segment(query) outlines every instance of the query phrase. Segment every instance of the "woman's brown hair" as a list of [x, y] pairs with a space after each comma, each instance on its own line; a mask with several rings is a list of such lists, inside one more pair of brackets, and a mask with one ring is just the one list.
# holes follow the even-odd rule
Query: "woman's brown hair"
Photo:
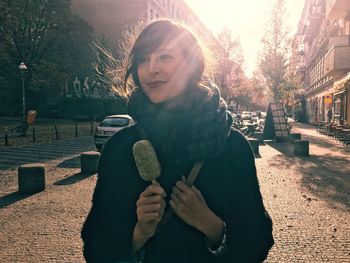
[[162, 44], [170, 40], [175, 40], [177, 44], [182, 50], [188, 62], [193, 65], [194, 70], [192, 75], [190, 78], [190, 85], [198, 86], [198, 85], [202, 78], [205, 67], [205, 55], [199, 41], [196, 36], [192, 33], [190, 29], [180, 24], [170, 20], [158, 20], [151, 23], [144, 28], [137, 38], [129, 54], [129, 64], [126, 73], [124, 82], [125, 86], [130, 75], [131, 75], [136, 87], [141, 88], [140, 80], [139, 80], [137, 72], [138, 65], [145, 55], [154, 51]]

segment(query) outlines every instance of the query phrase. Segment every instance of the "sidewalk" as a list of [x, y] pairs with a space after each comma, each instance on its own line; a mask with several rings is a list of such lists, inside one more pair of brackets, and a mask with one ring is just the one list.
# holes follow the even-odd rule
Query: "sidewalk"
[[293, 147], [291, 143], [271, 143], [260, 147], [261, 158], [256, 159], [258, 174], [265, 205], [273, 220], [275, 243], [266, 262], [289, 262], [312, 263], [324, 262], [341, 263], [349, 262], [350, 256], [350, 154], [349, 150], [331, 138], [317, 133], [314, 127], [296, 123], [291, 131], [302, 133], [302, 139], [310, 140], [310, 157], [301, 157], [293, 155]]
[[[256, 158], [259, 181], [265, 205], [273, 220], [275, 244], [265, 262], [270, 263], [298, 262], [305, 263], [331, 262], [336, 263], [349, 262], [350, 256], [350, 151], [332, 139], [317, 133], [313, 127], [307, 125], [295, 124], [292, 131], [302, 133], [302, 139], [310, 139], [310, 157], [294, 157], [291, 143], [276, 143], [270, 142], [260, 146], [260, 158]], [[15, 194], [17, 190], [16, 180], [7, 184], [5, 189], [0, 185], [0, 262], [74, 262], [84, 262], [82, 255], [82, 243], [80, 237], [80, 229], [90, 208], [91, 197], [96, 181], [96, 176], [82, 176], [79, 172], [79, 155], [71, 155], [64, 158], [48, 161], [47, 166], [47, 189], [43, 192], [30, 196], [19, 196]], [[2, 172], [16, 177], [16, 169]]]

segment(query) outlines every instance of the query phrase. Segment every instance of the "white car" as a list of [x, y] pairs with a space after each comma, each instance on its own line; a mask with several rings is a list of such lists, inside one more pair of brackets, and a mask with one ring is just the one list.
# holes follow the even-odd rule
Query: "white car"
[[94, 136], [94, 143], [98, 151], [101, 151], [105, 142], [114, 134], [124, 128], [130, 126], [134, 124], [134, 120], [128, 115], [112, 115], [105, 117], [105, 118], [97, 127]]

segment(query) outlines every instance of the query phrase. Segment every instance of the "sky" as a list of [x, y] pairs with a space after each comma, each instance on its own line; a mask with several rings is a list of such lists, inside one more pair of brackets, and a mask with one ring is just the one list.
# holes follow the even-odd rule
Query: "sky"
[[[264, 28], [268, 19], [268, 12], [274, 0], [185, 0], [203, 22], [215, 35], [224, 27], [230, 29], [233, 37], [239, 36], [245, 59], [246, 73], [250, 76], [256, 67], [256, 59], [261, 47], [260, 41], [264, 33]], [[295, 33], [300, 19], [305, 0], [286, 0], [286, 5], [289, 25], [293, 34]]]

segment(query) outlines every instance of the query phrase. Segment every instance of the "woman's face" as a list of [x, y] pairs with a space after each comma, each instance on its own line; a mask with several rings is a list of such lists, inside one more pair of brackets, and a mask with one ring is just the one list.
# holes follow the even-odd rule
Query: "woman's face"
[[164, 102], [176, 97], [182, 93], [186, 89], [191, 70], [186, 62], [186, 58], [181, 49], [177, 45], [176, 41], [172, 41], [161, 44], [154, 52], [145, 55], [138, 64], [138, 68], [137, 70], [139, 79], [144, 92], [151, 102], [156, 104]]

